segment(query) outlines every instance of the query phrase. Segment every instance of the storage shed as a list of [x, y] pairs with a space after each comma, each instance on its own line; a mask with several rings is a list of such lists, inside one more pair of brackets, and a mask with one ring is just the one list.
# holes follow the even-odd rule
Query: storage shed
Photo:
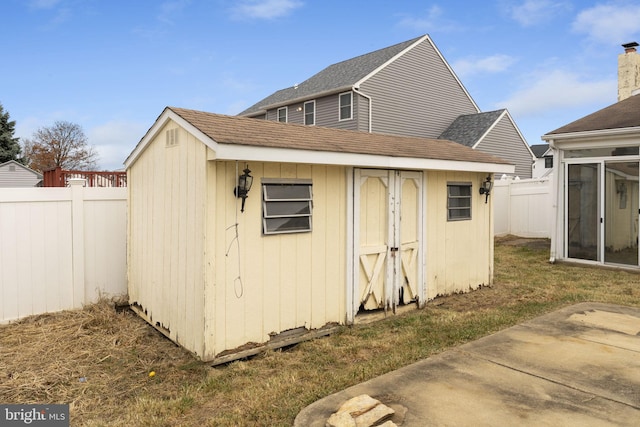
[[511, 173], [515, 167], [500, 159], [447, 140], [395, 136], [291, 124], [167, 107], [125, 161], [129, 193], [128, 272], [130, 304], [145, 320], [203, 360], [216, 364], [330, 332], [334, 325], [355, 323], [367, 312], [395, 313], [402, 307], [423, 307], [426, 301], [440, 295], [463, 292], [493, 283], [493, 228], [491, 196], [484, 191], [495, 173]]

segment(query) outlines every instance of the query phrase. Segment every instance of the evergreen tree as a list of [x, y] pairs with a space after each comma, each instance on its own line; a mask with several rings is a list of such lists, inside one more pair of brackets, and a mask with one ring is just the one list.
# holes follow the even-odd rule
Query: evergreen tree
[[21, 152], [21, 148], [19, 142], [19, 138], [14, 137], [15, 129], [15, 121], [10, 121], [9, 113], [4, 111], [2, 104], [0, 104], [0, 164], [12, 160], [16, 160], [22, 163], [23, 161], [19, 156]]

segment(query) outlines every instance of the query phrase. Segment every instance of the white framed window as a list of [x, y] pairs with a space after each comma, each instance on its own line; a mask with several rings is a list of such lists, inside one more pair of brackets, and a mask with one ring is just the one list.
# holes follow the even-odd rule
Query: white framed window
[[304, 124], [307, 125], [315, 125], [315, 100], [311, 101], [308, 101], [304, 103]]
[[282, 107], [277, 109], [277, 121], [280, 122], [288, 122], [288, 108], [286, 107]]
[[263, 207], [262, 211], [263, 223], [263, 234], [267, 235], [276, 234], [310, 232], [312, 228], [312, 180], [302, 180], [274, 179], [262, 178], [262, 185]]
[[447, 221], [470, 220], [471, 218], [472, 185], [469, 181], [467, 182], [461, 183], [457, 182], [447, 183]]
[[339, 95], [339, 121], [345, 120], [349, 120], [353, 118], [352, 92], [346, 92]]

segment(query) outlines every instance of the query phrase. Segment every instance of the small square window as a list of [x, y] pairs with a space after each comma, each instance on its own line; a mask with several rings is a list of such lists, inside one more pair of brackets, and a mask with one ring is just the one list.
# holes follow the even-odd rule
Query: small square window
[[553, 168], [553, 157], [544, 157], [545, 163], [545, 168], [550, 169], [548, 168]]
[[311, 231], [312, 207], [312, 186], [311, 181], [303, 180], [271, 180], [263, 179], [262, 183], [263, 195], [263, 235], [276, 234], [307, 232]]
[[346, 92], [348, 93], [343, 93], [339, 95], [339, 120], [347, 120], [352, 119], [352, 92]]
[[282, 107], [277, 109], [277, 121], [280, 122], [285, 122], [285, 124], [288, 120], [288, 116], [287, 118], [288, 112], [288, 111], [287, 107]]
[[304, 124], [307, 125], [315, 125], [315, 101], [309, 101], [304, 103]]
[[447, 217], [448, 221], [467, 220], [471, 219], [471, 193], [472, 187], [471, 183], [449, 183], [447, 186]]

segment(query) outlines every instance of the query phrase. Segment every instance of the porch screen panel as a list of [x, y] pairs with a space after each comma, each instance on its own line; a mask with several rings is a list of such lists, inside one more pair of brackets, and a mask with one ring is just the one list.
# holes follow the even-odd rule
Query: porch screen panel
[[600, 165], [595, 163], [587, 164], [568, 164], [567, 196], [567, 224], [566, 234], [567, 254], [569, 258], [599, 261], [598, 251], [599, 243], [599, 224], [600, 220], [599, 209], [599, 177]]
[[639, 262], [638, 253], [638, 220], [639, 214], [638, 193], [639, 171], [638, 162], [605, 162], [605, 234], [604, 261], [610, 263], [637, 266]]

